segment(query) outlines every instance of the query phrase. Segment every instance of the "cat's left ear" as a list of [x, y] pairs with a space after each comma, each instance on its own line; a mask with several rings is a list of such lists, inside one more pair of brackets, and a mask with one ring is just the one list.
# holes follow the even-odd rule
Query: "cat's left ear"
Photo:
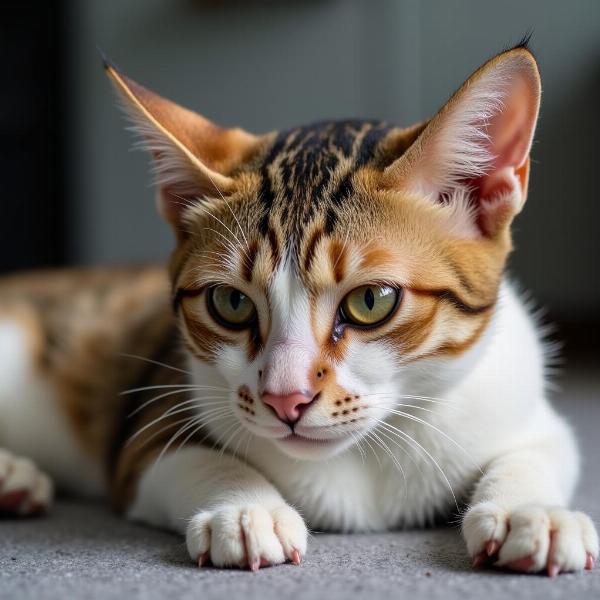
[[464, 210], [464, 217], [472, 220], [471, 226], [480, 236], [493, 237], [503, 229], [521, 209], [526, 198], [529, 172], [529, 155], [540, 105], [541, 89], [539, 73], [535, 59], [526, 47], [518, 47], [497, 56], [486, 63], [469, 78], [432, 120], [406, 153], [385, 169], [383, 176], [383, 187], [409, 190], [441, 203], [469, 202], [469, 210]]
[[117, 71], [113, 65], [105, 62], [105, 69], [121, 96], [125, 110], [133, 122], [132, 130], [140, 136], [139, 146], [152, 153], [158, 191], [158, 208], [160, 213], [173, 227], [178, 237], [185, 237], [185, 228], [182, 217], [187, 207], [208, 198], [219, 198], [235, 191], [235, 181], [229, 174], [253, 153], [259, 144], [259, 138], [240, 129], [221, 128], [198, 114], [182, 107], [150, 91]]

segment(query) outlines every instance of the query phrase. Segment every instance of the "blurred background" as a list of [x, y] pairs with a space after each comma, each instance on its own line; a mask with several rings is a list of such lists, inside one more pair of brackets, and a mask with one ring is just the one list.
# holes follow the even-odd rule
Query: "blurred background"
[[331, 117], [372, 117], [407, 125], [432, 115], [463, 80], [486, 59], [533, 30], [532, 47], [539, 60], [544, 87], [541, 116], [533, 152], [534, 161], [527, 207], [515, 224], [516, 251], [509, 269], [558, 325], [568, 355], [597, 361], [600, 330], [600, 201], [597, 189], [600, 160], [600, 4], [597, 0], [506, 0], [502, 2], [475, 0], [133, 0], [57, 0], [45, 2], [2, 1], [1, 42], [4, 81], [0, 102], [0, 173], [4, 194], [0, 233], [0, 271], [53, 266], [164, 260], [172, 245], [170, 232], [155, 213], [146, 155], [128, 152], [132, 142], [100, 64], [97, 45], [128, 75], [150, 88], [225, 125], [239, 125], [255, 133]]

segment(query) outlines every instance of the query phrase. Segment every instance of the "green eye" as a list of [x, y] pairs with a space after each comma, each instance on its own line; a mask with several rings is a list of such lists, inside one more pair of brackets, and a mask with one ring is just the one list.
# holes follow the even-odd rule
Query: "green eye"
[[215, 320], [225, 326], [237, 329], [241, 329], [249, 325], [256, 318], [256, 309], [254, 304], [251, 299], [242, 292], [233, 287], [224, 285], [214, 287], [209, 290], [208, 297], [208, 302], [209, 310]]
[[399, 297], [399, 290], [390, 286], [376, 285], [365, 285], [357, 288], [351, 291], [343, 300], [341, 306], [342, 313], [346, 321], [359, 326], [371, 326], [382, 322], [391, 315], [397, 305]]

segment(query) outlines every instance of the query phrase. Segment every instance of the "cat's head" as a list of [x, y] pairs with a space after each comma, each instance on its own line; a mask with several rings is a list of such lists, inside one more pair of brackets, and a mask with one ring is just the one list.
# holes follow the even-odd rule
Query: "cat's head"
[[144, 145], [154, 156], [160, 212], [175, 231], [178, 242], [170, 263], [174, 306], [196, 373], [213, 383], [217, 372], [228, 391], [229, 407], [241, 425], [294, 457], [313, 458], [331, 456], [358, 441], [413, 396], [413, 402], [460, 377], [471, 365], [494, 313], [502, 273], [511, 247], [510, 224], [526, 199], [530, 150], [540, 101], [540, 80], [535, 60], [526, 48], [518, 47], [494, 57], [470, 77], [431, 121], [406, 129], [371, 121], [328, 122], [257, 136], [238, 129], [225, 129], [152, 93], [108, 66]]

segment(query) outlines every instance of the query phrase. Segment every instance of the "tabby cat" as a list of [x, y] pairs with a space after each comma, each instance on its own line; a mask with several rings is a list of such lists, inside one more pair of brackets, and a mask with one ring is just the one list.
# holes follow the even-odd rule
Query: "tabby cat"
[[340, 532], [380, 531], [418, 526], [461, 513], [463, 534], [472, 562], [552, 575], [592, 567], [598, 553], [598, 538], [590, 517], [566, 508], [577, 478], [578, 455], [572, 432], [545, 399], [544, 350], [532, 319], [503, 274], [511, 245], [510, 224], [525, 203], [533, 138], [541, 94], [537, 62], [524, 44], [495, 56], [472, 75], [432, 120], [404, 129], [380, 121], [332, 121], [256, 136], [239, 129], [225, 129], [151, 92], [106, 65], [144, 147], [153, 155], [160, 213], [174, 230], [177, 242], [167, 272], [158, 267], [71, 270], [6, 277], [0, 287], [0, 502], [3, 511], [24, 516], [46, 510], [51, 504], [54, 486], [81, 494], [108, 494], [115, 509], [138, 521], [172, 529], [185, 536], [190, 557], [196, 564], [255, 569], [288, 561], [299, 563], [307, 551], [307, 527]]

